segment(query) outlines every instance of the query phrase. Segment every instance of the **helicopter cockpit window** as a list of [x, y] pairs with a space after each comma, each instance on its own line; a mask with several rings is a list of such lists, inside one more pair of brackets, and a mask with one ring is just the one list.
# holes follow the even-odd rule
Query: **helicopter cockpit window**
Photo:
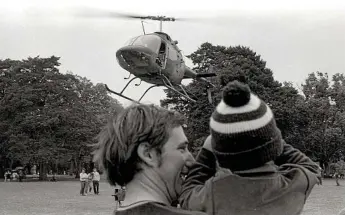
[[165, 68], [166, 60], [166, 46], [165, 42], [162, 41], [160, 45], [158, 56], [157, 61], [156, 59], [157, 64], [158, 64], [163, 68]]
[[133, 43], [138, 37], [139, 36], [132, 38], [125, 43], [124, 46], [128, 46], [133, 44]]
[[161, 38], [155, 35], [143, 35], [138, 37], [137, 37], [135, 41], [134, 41], [132, 45], [135, 45], [142, 46], [146, 47], [150, 49], [156, 53], [158, 53], [161, 43]]

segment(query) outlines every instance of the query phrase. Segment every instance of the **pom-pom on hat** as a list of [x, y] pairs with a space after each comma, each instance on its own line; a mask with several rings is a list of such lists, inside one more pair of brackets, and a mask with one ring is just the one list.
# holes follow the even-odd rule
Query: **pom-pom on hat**
[[274, 116], [270, 108], [264, 102], [251, 92], [249, 86], [237, 81], [234, 81], [227, 84], [223, 91], [223, 96], [221, 101], [216, 108], [211, 117], [210, 122], [210, 126], [212, 138], [212, 144], [213, 150], [221, 167], [236, 171], [251, 169], [261, 166], [270, 161], [274, 160], [282, 153], [283, 145], [280, 131], [276, 126]]

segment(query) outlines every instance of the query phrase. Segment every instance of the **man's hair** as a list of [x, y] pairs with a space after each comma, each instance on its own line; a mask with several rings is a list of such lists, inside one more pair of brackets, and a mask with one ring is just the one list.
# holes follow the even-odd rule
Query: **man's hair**
[[155, 149], [159, 155], [162, 148], [168, 139], [170, 130], [176, 127], [183, 125], [184, 119], [180, 114], [154, 105], [141, 105], [133, 105], [126, 108], [116, 116], [112, 118], [106, 126], [102, 130], [98, 136], [98, 141], [94, 154], [94, 161], [97, 162], [100, 168], [104, 168], [107, 173], [109, 183], [112, 185], [118, 185], [123, 186], [132, 180], [135, 174], [140, 170], [140, 166], [138, 165], [141, 161], [137, 153], [137, 149], [140, 143], [147, 142], [150, 149]]

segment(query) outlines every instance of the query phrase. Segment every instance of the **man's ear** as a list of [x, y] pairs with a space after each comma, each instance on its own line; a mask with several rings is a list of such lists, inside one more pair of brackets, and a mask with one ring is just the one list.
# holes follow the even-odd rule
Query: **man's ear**
[[159, 157], [157, 151], [154, 149], [150, 149], [150, 148], [147, 142], [144, 142], [139, 144], [137, 151], [138, 156], [140, 157], [142, 161], [146, 163], [148, 166], [153, 167], [158, 167], [159, 165]]

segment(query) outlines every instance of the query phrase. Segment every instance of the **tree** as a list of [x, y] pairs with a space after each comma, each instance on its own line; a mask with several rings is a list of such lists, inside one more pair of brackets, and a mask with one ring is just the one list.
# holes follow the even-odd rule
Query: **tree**
[[296, 106], [298, 110], [303, 112], [305, 125], [299, 127], [299, 136], [303, 136], [298, 143], [299, 148], [314, 159], [319, 161], [321, 165], [325, 167], [327, 172], [330, 172], [329, 165], [330, 163], [339, 159], [345, 148], [344, 142], [345, 140], [344, 130], [345, 121], [344, 100], [342, 96], [344, 92], [343, 81], [344, 79], [342, 75], [338, 74], [333, 76], [333, 85], [330, 81], [327, 73], [315, 72], [317, 73], [310, 73], [302, 86], [302, 90], [304, 95], [304, 100]]
[[[188, 56], [196, 66], [193, 68], [196, 72], [201, 73], [206, 71], [208, 67], [212, 66], [216, 72], [218, 77], [209, 79], [216, 87], [211, 89], [215, 105], [220, 101], [222, 88], [229, 82], [233, 80], [239, 80], [247, 83], [253, 92], [260, 96], [272, 109], [275, 115], [277, 123], [284, 136], [291, 136], [290, 133], [293, 132], [292, 125], [298, 118], [293, 107], [300, 98], [296, 89], [291, 84], [287, 83], [282, 84], [274, 80], [272, 71], [266, 67], [266, 62], [262, 60], [260, 56], [250, 49], [242, 46], [231, 47], [215, 46], [210, 43], [205, 43], [196, 51]], [[204, 139], [209, 133], [209, 118], [215, 107], [208, 103], [206, 86], [205, 82], [193, 81], [185, 88], [190, 92], [198, 99], [196, 103], [191, 102], [169, 90], [166, 90], [167, 98], [161, 101], [161, 105], [183, 113], [187, 119], [187, 125], [186, 132], [191, 142], [191, 151], [197, 152]]]
[[0, 62], [0, 139], [2, 147], [0, 151], [3, 165], [12, 168], [13, 162], [20, 160], [22, 164], [31, 163], [39, 164], [40, 170], [40, 179], [45, 180], [48, 167], [56, 169], [58, 163], [65, 162], [74, 162], [78, 172], [84, 160], [90, 153], [89, 147], [108, 115], [113, 114], [123, 108], [118, 102], [108, 95], [104, 87], [100, 84], [94, 85], [87, 79], [71, 74], [61, 74], [58, 69], [59, 63], [59, 58], [53, 56], [49, 58], [42, 58], [36, 57], [21, 61], [13, 61], [8, 59]]

